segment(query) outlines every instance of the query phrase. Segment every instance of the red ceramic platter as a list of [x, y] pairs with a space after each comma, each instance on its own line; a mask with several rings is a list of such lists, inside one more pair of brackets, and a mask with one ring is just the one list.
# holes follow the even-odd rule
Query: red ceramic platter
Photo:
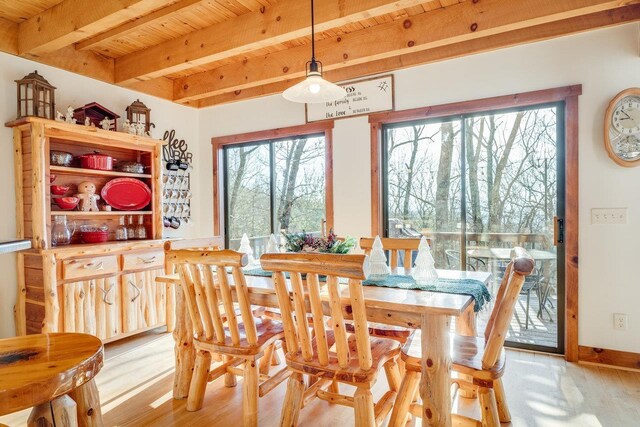
[[114, 208], [119, 210], [134, 211], [142, 209], [150, 203], [151, 199], [151, 190], [145, 183], [137, 179], [131, 178], [116, 178], [106, 183], [101, 192], [102, 199]]

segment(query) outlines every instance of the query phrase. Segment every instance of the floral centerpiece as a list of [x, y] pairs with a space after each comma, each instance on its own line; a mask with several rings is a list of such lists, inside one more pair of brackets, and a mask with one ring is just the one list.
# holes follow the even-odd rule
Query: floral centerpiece
[[310, 233], [303, 232], [299, 233], [284, 234], [285, 240], [285, 247], [288, 252], [316, 252], [321, 253], [348, 254], [356, 245], [356, 240], [351, 237], [347, 237], [343, 240], [338, 239], [332, 229], [327, 236], [316, 236]]

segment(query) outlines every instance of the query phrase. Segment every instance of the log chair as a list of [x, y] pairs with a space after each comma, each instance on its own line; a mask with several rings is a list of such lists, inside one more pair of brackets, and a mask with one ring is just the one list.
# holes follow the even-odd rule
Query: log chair
[[[501, 422], [510, 422], [510, 415], [502, 382], [505, 362], [504, 343], [517, 299], [525, 279], [534, 269], [534, 261], [523, 248], [517, 247], [513, 249], [514, 257], [508, 266], [497, 294], [495, 304], [486, 327], [484, 337], [470, 337], [452, 334], [452, 370], [465, 376], [451, 380], [457, 389], [475, 392], [479, 400], [482, 417], [481, 421], [454, 414], [452, 419], [460, 425], [487, 426], [494, 427], [499, 426]], [[389, 427], [399, 427], [405, 425], [409, 412], [421, 418], [423, 409], [421, 404], [413, 403], [421, 376], [421, 365], [422, 355], [420, 331], [416, 331], [402, 348], [401, 356], [404, 361], [407, 370], [389, 423]]]
[[[172, 250], [167, 252], [167, 260], [177, 269], [181, 279], [181, 285], [194, 332], [193, 344], [196, 352], [195, 366], [188, 394], [187, 411], [196, 411], [202, 408], [207, 383], [224, 376], [226, 386], [236, 386], [236, 376], [243, 376], [243, 426], [258, 426], [258, 399], [273, 389], [290, 375], [286, 367], [270, 377], [269, 373], [276, 342], [285, 337], [281, 322], [267, 318], [256, 318], [249, 303], [248, 291], [242, 268], [248, 261], [247, 255], [230, 250], [214, 251]], [[223, 356], [222, 364], [211, 370], [212, 354]], [[232, 286], [226, 268], [231, 268]], [[239, 307], [239, 317], [234, 302]]]
[[[281, 309], [285, 335], [285, 360], [291, 372], [281, 415], [281, 426], [295, 426], [302, 407], [315, 397], [333, 403], [353, 407], [355, 411], [355, 425], [359, 427], [380, 425], [392, 408], [400, 383], [401, 378], [397, 363], [401, 343], [391, 339], [371, 337], [367, 325], [367, 318], [361, 282], [365, 279], [365, 263], [369, 261], [365, 255], [351, 255], [290, 253], [285, 254], [266, 254], [261, 257], [261, 263], [264, 270], [273, 272], [274, 284]], [[370, 388], [375, 384], [378, 372], [384, 368], [390, 388], [375, 405]], [[355, 334], [347, 333], [341, 299], [349, 299]], [[358, 388], [353, 396], [339, 394], [338, 383], [348, 384]], [[319, 275], [327, 276], [328, 303], [321, 295]], [[328, 311], [331, 315], [331, 329], [327, 328], [323, 315]], [[305, 390], [303, 375], [309, 375], [315, 378]], [[289, 274], [293, 293], [292, 304], [285, 274]], [[339, 278], [348, 279], [348, 285], [339, 285]], [[313, 320], [311, 328], [307, 319], [310, 313]], [[306, 286], [303, 285], [302, 274], [306, 274]]]

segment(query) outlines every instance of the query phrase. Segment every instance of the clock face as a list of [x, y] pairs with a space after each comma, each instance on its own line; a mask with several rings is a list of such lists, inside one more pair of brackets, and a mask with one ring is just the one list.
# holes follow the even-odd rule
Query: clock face
[[640, 160], [640, 93], [635, 92], [621, 97], [613, 106], [611, 112], [611, 120], [608, 124], [609, 148], [610, 152], [621, 161], [626, 164], [626, 162], [634, 162]]
[[640, 99], [633, 97], [628, 97], [621, 100], [616, 107], [613, 113], [612, 122], [613, 126], [619, 133], [629, 135], [640, 133]]

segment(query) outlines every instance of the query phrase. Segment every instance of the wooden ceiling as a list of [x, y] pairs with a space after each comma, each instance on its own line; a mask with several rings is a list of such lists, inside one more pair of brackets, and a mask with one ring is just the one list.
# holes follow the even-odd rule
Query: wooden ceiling
[[[194, 107], [203, 107], [277, 93], [303, 78], [310, 51], [310, 4], [305, 0], [0, 0], [0, 50], [23, 57]], [[316, 55], [323, 63], [326, 77], [333, 81], [341, 81], [417, 65], [634, 21], [640, 20], [640, 0], [318, 0], [316, 4]]]

